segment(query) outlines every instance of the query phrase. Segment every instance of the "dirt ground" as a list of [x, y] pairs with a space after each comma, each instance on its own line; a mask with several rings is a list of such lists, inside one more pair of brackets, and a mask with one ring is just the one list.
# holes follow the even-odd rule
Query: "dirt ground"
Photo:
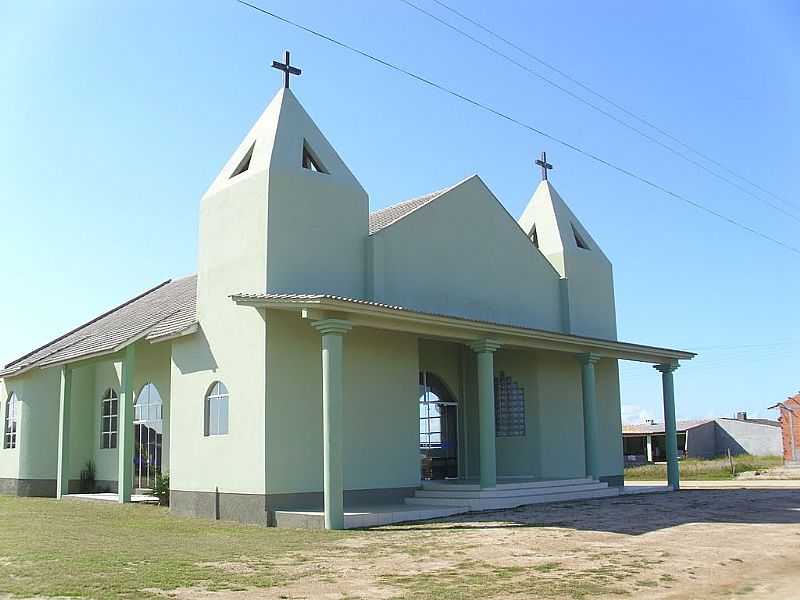
[[71, 598], [137, 600], [200, 600], [310, 599], [351, 600], [358, 598], [403, 600], [652, 598], [657, 599], [800, 598], [800, 487], [794, 482], [727, 482], [670, 493], [625, 496], [591, 501], [529, 506], [513, 510], [466, 515], [435, 521], [343, 532], [274, 529], [173, 516], [161, 507], [0, 497], [0, 598]]
[[[800, 598], [800, 489], [722, 489], [718, 490], [687, 490], [676, 493], [630, 496], [576, 503], [565, 503], [462, 516], [439, 521], [371, 529], [343, 539], [310, 557], [297, 552], [286, 556], [282, 568], [293, 573], [292, 583], [268, 589], [217, 593], [191, 589], [164, 593], [169, 598], [222, 600], [325, 598], [340, 600], [346, 598], [595, 598], [646, 597], [650, 599], [707, 598]], [[245, 562], [226, 566], [232, 569], [248, 568]]]

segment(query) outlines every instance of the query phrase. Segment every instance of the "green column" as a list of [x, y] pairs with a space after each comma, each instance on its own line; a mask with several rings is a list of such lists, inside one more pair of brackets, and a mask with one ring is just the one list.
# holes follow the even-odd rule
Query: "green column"
[[600, 477], [598, 459], [599, 446], [598, 439], [598, 427], [595, 364], [601, 359], [597, 354], [587, 353], [577, 356], [581, 366], [582, 401], [584, 428], [584, 443], [586, 476], [597, 479]]
[[344, 529], [343, 491], [343, 453], [342, 449], [343, 427], [343, 335], [353, 327], [348, 321], [337, 319], [325, 319], [311, 323], [322, 335], [322, 401], [323, 423], [323, 468], [324, 520], [326, 529]]
[[477, 381], [478, 403], [480, 459], [480, 489], [496, 487], [497, 480], [496, 473], [496, 447], [495, 414], [494, 379], [493, 354], [501, 345], [497, 342], [490, 340], [482, 340], [473, 342], [470, 346], [477, 356]]
[[70, 468], [69, 463], [70, 441], [70, 422], [71, 404], [72, 370], [65, 364], [61, 369], [60, 385], [59, 430], [57, 486], [56, 497], [60, 499], [69, 492], [68, 488]]
[[134, 437], [133, 414], [133, 390], [136, 364], [136, 354], [135, 345], [131, 344], [125, 348], [122, 363], [121, 392], [119, 400], [118, 425], [118, 502], [123, 503], [130, 502], [133, 483], [133, 451]]
[[679, 365], [677, 360], [669, 363], [654, 365], [655, 369], [662, 373], [663, 402], [665, 429], [665, 440], [667, 456], [667, 465], [668, 483], [676, 492], [680, 487], [680, 480], [677, 447], [677, 433], [675, 411], [673, 372]]

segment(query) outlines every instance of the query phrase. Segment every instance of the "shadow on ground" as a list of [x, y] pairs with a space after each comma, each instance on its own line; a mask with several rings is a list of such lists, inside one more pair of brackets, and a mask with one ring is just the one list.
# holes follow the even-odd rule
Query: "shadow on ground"
[[587, 501], [566, 502], [543, 505], [530, 505], [508, 510], [474, 513], [424, 523], [392, 526], [382, 529], [389, 531], [425, 530], [492, 529], [534, 527], [556, 527], [634, 535], [638, 535], [682, 525], [701, 523], [760, 524], [800, 524], [800, 489], [729, 489], [725, 490], [683, 490], [679, 492], [626, 496]]

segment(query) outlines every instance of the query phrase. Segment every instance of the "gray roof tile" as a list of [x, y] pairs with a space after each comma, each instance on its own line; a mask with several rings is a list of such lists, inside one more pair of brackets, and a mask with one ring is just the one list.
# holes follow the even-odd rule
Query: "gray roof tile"
[[151, 289], [8, 364], [0, 372], [0, 376], [13, 375], [32, 368], [67, 362], [94, 355], [110, 352], [143, 337], [151, 341], [181, 333], [196, 324], [196, 276], [192, 275], [178, 279], [167, 281]]
[[422, 207], [431, 202], [451, 188], [448, 187], [425, 195], [401, 202], [369, 214], [369, 235], [372, 235], [400, 220]]

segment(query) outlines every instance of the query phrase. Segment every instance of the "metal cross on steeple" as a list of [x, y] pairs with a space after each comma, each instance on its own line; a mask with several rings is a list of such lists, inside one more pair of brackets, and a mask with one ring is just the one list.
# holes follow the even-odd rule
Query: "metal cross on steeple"
[[541, 159], [536, 159], [535, 164], [541, 167], [542, 173], [542, 180], [547, 182], [548, 178], [548, 170], [553, 169], [553, 165], [547, 162], [546, 152], [542, 152]]
[[284, 87], [288, 89], [289, 87], [290, 75], [301, 75], [301, 69], [291, 66], [290, 61], [290, 53], [287, 49], [285, 52], [285, 64], [277, 61], [273, 61], [272, 68], [275, 68], [284, 72]]

